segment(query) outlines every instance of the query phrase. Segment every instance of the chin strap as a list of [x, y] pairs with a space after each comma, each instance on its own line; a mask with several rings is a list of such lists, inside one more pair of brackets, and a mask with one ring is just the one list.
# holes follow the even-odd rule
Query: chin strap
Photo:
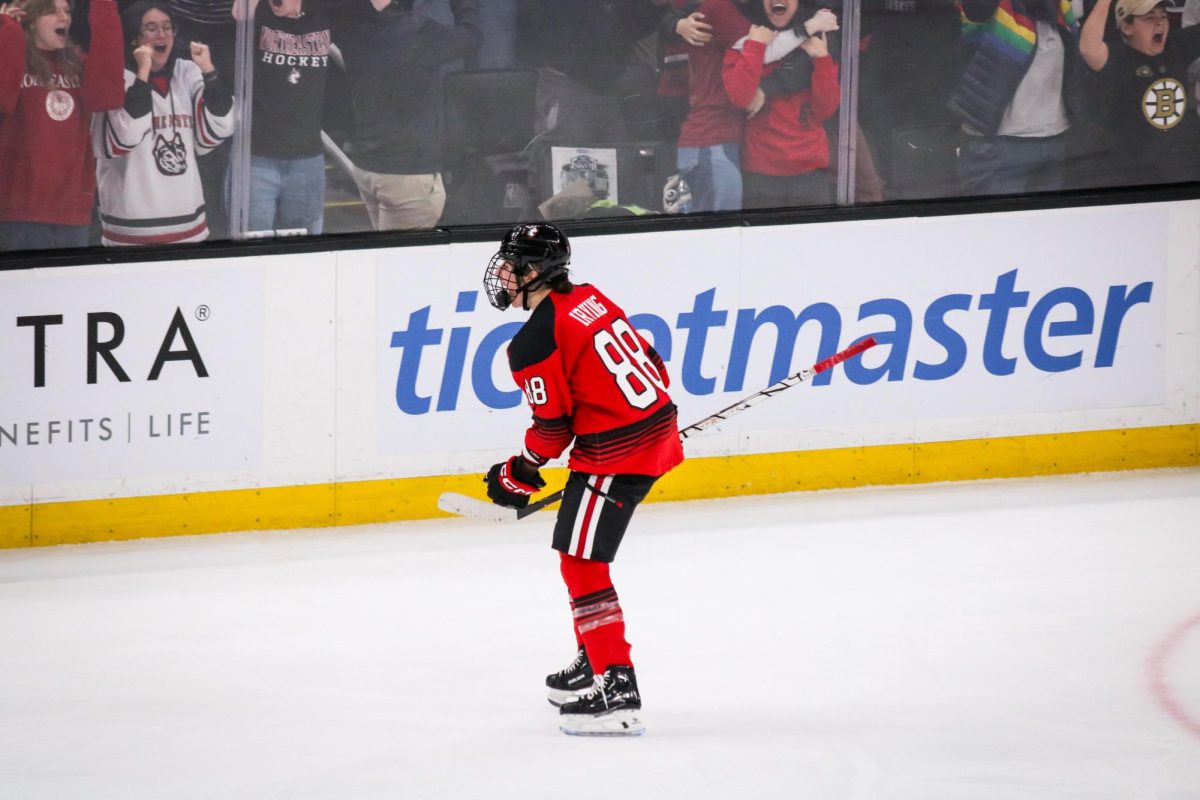
[[522, 306], [525, 311], [530, 311], [529, 306], [529, 291], [533, 289], [538, 288], [538, 284], [544, 281], [543, 275], [540, 272], [537, 277], [525, 284], [519, 287], [517, 291], [519, 292], [522, 298]]

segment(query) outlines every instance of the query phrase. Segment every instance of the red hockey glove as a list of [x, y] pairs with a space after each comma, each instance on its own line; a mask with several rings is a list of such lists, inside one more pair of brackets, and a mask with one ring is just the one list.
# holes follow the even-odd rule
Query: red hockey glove
[[537, 468], [520, 456], [513, 456], [506, 461], [495, 464], [490, 469], [485, 479], [489, 499], [497, 505], [514, 508], [523, 508], [528, 505], [531, 496], [546, 485]]

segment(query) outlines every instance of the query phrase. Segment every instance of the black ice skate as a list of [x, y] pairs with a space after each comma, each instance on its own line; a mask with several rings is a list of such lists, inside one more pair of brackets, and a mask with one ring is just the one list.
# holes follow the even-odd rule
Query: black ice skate
[[594, 682], [594, 674], [583, 647], [580, 647], [574, 660], [564, 669], [547, 676], [546, 683], [548, 690], [548, 700], [554, 707], [559, 707], [564, 703], [578, 698], [591, 690]]
[[643, 734], [646, 730], [640, 718], [641, 702], [634, 671], [632, 666], [611, 665], [603, 675], [596, 676], [593, 688], [590, 692], [577, 700], [565, 703], [560, 707], [560, 730], [570, 735], [589, 736], [634, 736]]

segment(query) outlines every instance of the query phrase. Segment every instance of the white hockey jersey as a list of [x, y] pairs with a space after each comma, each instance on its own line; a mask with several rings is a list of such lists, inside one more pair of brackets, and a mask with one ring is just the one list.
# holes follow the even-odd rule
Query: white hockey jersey
[[[96, 115], [93, 122], [93, 145], [96, 156], [103, 245], [162, 244], [201, 241], [208, 237], [205, 202], [197, 157], [212, 150], [233, 133], [233, 108], [223, 115], [215, 114], [205, 103], [205, 83], [200, 70], [191, 60], [175, 59], [169, 78], [151, 76], [152, 113], [134, 118], [123, 108]], [[125, 70], [126, 91], [137, 81], [135, 73]]]

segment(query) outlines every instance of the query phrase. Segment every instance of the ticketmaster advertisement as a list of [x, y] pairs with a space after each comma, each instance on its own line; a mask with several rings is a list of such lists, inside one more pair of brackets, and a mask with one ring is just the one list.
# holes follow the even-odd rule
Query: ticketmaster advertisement
[[[755, 452], [911, 441], [926, 431], [935, 438], [1040, 432], [1047, 420], [1066, 429], [1086, 424], [1089, 414], [1130, 419], [1128, 411], [1166, 405], [1169, 208], [1160, 206], [594, 237], [574, 239], [572, 273], [577, 281], [594, 283], [621, 307], [668, 364], [682, 424], [689, 424], [871, 335], [879, 342], [873, 350], [688, 442], [693, 454]], [[443, 274], [417, 287], [387, 261], [404, 251], [378, 257], [378, 453], [465, 451], [518, 446], [529, 413], [507, 370], [505, 347], [526, 316], [521, 310], [497, 311], [489, 306], [479, 282], [494, 246], [456, 247]], [[1138, 231], [1136, 248], [1117, 246], [1115, 231]]]

